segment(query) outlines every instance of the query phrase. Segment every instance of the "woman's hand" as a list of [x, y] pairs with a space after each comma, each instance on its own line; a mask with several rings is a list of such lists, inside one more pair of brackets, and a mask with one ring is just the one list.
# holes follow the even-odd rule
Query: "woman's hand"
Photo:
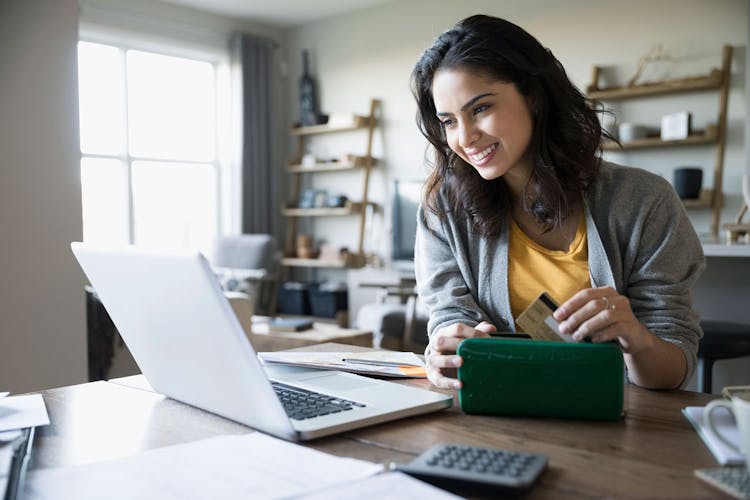
[[490, 333], [495, 332], [497, 327], [488, 322], [483, 322], [474, 327], [458, 323], [439, 329], [431, 336], [428, 348], [429, 353], [426, 358], [427, 366], [427, 376], [431, 383], [437, 387], [445, 389], [461, 389], [461, 383], [456, 377], [456, 369], [462, 365], [462, 358], [455, 354], [459, 344], [464, 338], [481, 337], [488, 337]]
[[619, 294], [611, 287], [583, 289], [557, 308], [553, 315], [559, 323], [561, 333], [571, 334], [576, 341], [582, 341], [587, 338], [596, 343], [615, 341], [619, 343], [624, 353], [634, 355], [642, 351], [653, 347], [656, 337], [647, 330], [637, 319], [632, 311], [628, 297]]
[[622, 349], [628, 369], [628, 375], [631, 381], [643, 387], [658, 389], [673, 389], [679, 387], [685, 379], [687, 372], [687, 360], [681, 348], [657, 337], [635, 318], [628, 298], [619, 294], [611, 287], [583, 289], [560, 306], [553, 315], [559, 323], [560, 332], [571, 334], [576, 342], [588, 338], [597, 343], [612, 341], [617, 341]]

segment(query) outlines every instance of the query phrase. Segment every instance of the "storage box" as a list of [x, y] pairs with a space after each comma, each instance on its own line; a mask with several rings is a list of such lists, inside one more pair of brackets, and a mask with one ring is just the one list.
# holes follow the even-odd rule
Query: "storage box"
[[311, 313], [309, 288], [310, 290], [310, 285], [302, 282], [290, 282], [283, 282], [279, 288], [278, 312], [282, 314], [299, 315], [310, 315]]
[[348, 303], [347, 290], [345, 286], [332, 285], [324, 283], [320, 285], [310, 286], [309, 291], [310, 307], [313, 316], [324, 318], [336, 318], [339, 311], [346, 311], [348, 308]]

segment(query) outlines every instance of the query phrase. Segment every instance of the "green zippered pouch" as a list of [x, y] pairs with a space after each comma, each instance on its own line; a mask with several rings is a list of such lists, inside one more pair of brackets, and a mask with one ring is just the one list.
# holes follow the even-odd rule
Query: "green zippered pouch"
[[464, 360], [458, 371], [458, 377], [463, 383], [458, 395], [461, 408], [466, 413], [498, 415], [535, 416], [605, 420], [616, 420], [622, 418], [624, 403], [624, 364], [622, 352], [615, 343], [571, 343], [528, 340], [481, 338], [472, 338], [461, 341], [457, 352]]

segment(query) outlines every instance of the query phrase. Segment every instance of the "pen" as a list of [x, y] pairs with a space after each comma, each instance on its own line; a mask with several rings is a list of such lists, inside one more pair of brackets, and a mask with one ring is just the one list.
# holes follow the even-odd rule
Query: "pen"
[[417, 365], [410, 363], [388, 361], [374, 360], [363, 359], [355, 358], [345, 358], [341, 360], [346, 363], [351, 363], [369, 365], [377, 366], [396, 367], [417, 367], [421, 368], [421, 365]]

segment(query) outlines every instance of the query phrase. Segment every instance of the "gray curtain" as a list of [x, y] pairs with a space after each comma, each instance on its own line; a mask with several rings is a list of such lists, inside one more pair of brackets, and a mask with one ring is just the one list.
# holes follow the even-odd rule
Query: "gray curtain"
[[242, 186], [242, 232], [272, 234], [278, 237], [277, 232], [280, 203], [278, 193], [279, 174], [274, 143], [274, 136], [277, 126], [276, 117], [280, 115], [275, 108], [277, 79], [274, 67], [274, 42], [264, 38], [241, 33], [234, 33], [231, 40], [233, 63], [239, 69], [241, 76], [242, 105], [241, 118], [243, 132], [241, 142]]

